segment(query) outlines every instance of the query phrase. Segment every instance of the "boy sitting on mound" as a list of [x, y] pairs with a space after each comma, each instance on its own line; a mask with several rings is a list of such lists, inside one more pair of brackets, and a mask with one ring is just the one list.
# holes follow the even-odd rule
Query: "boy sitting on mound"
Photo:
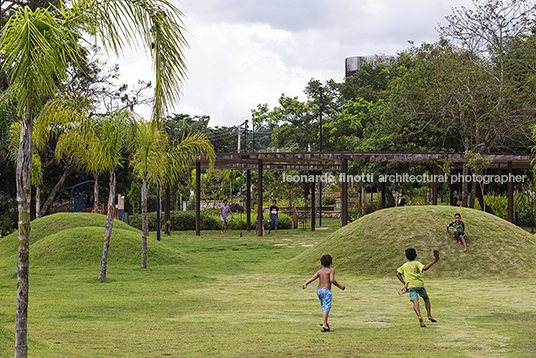
[[437, 322], [431, 315], [431, 307], [430, 300], [424, 287], [424, 283], [421, 276], [421, 272], [425, 271], [431, 267], [435, 263], [439, 260], [439, 250], [434, 250], [434, 260], [426, 265], [426, 266], [418, 261], [414, 261], [417, 255], [415, 248], [409, 248], [405, 250], [406, 257], [409, 261], [397, 269], [396, 276], [404, 285], [408, 289], [410, 296], [410, 300], [413, 304], [415, 312], [416, 313], [421, 327], [427, 327], [424, 323], [420, 312], [418, 296], [421, 296], [424, 300], [428, 318], [432, 322]]
[[332, 261], [331, 255], [325, 254], [320, 259], [321, 263], [324, 267], [315, 273], [315, 275], [303, 284], [301, 288], [305, 289], [309, 283], [319, 278], [319, 283], [317, 289], [317, 294], [320, 300], [323, 312], [323, 321], [321, 325], [323, 329], [322, 332], [331, 332], [328, 322], [327, 322], [332, 303], [331, 283], [332, 283], [344, 291], [346, 287], [337, 282], [334, 277], [334, 269], [330, 268]]
[[464, 246], [464, 248], [463, 252], [467, 252], [467, 247], [465, 237], [466, 237], [465, 230], [465, 226], [463, 222], [462, 220], [461, 222], [461, 215], [457, 212], [454, 217], [454, 221], [449, 224], [448, 224], [446, 233], [449, 237], [450, 235], [450, 227], [453, 227], [453, 231], [454, 235], [458, 242], [459, 243]]

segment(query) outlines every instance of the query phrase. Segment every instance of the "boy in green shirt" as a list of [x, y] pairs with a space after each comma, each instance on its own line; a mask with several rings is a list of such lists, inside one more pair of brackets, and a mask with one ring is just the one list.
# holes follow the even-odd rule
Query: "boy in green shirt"
[[421, 272], [425, 271], [431, 267], [435, 263], [439, 260], [439, 251], [434, 250], [434, 260], [426, 265], [426, 266], [418, 261], [414, 261], [417, 255], [415, 248], [409, 248], [405, 250], [406, 257], [409, 261], [397, 269], [396, 276], [404, 285], [408, 289], [410, 296], [410, 300], [413, 304], [415, 312], [416, 313], [421, 327], [426, 327], [421, 316], [418, 296], [421, 296], [424, 300], [428, 318], [432, 322], [437, 322], [431, 315], [431, 307], [430, 300], [424, 287], [424, 283], [421, 276]]
[[462, 220], [461, 222], [461, 215], [457, 212], [454, 217], [455, 218], [454, 222], [452, 222], [447, 226], [447, 230], [446, 234], [450, 237], [450, 226], [451, 228], [452, 226], [454, 235], [458, 242], [459, 243], [464, 246], [464, 248], [463, 252], [467, 252], [467, 247], [465, 239], [466, 234], [465, 233], [465, 226], [463, 222]]

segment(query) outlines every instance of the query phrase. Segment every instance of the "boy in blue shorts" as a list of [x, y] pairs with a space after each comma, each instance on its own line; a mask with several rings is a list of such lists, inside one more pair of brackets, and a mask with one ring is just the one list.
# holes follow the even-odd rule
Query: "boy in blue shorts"
[[418, 261], [414, 261], [417, 255], [415, 248], [409, 248], [405, 250], [406, 257], [409, 261], [397, 269], [396, 276], [404, 285], [408, 289], [410, 296], [410, 300], [413, 304], [415, 312], [416, 313], [421, 327], [427, 327], [424, 323], [420, 312], [418, 296], [421, 296], [424, 300], [428, 318], [432, 322], [437, 322], [431, 315], [431, 307], [430, 300], [427, 293], [421, 276], [421, 272], [428, 270], [431, 266], [439, 260], [439, 251], [434, 250], [434, 260], [426, 265], [426, 266]]
[[317, 294], [320, 300], [323, 312], [323, 321], [321, 325], [323, 329], [322, 332], [331, 332], [328, 322], [327, 322], [332, 303], [331, 283], [344, 291], [346, 287], [337, 282], [334, 277], [334, 269], [330, 268], [332, 261], [331, 255], [325, 254], [320, 259], [321, 263], [324, 267], [315, 273], [315, 275], [303, 284], [301, 288], [305, 289], [309, 283], [319, 278], [319, 283], [317, 289]]

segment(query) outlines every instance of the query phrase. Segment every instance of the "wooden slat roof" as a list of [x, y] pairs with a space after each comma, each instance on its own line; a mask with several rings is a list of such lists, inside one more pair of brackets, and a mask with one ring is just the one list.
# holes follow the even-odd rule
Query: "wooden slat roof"
[[[252, 153], [216, 153], [215, 169], [232, 170], [257, 170], [259, 159], [263, 161], [263, 170], [316, 170], [339, 171], [343, 159], [358, 161], [363, 160], [370, 160], [380, 162], [441, 162], [450, 161], [456, 164], [460, 164], [468, 160], [463, 153], [392, 152], [271, 152], [267, 153], [256, 152]], [[492, 158], [492, 163], [488, 167], [506, 169], [510, 160], [514, 169], [525, 169], [532, 168], [532, 161], [534, 157], [532, 154], [500, 153], [480, 153], [483, 157]], [[207, 156], [200, 156], [199, 160], [203, 169], [208, 169], [208, 160]], [[189, 168], [195, 168], [194, 162]]]

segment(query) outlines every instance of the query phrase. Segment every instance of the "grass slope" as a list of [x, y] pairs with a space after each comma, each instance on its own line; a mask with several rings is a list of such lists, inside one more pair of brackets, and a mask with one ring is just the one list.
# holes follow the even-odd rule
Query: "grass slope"
[[[36, 220], [32, 222], [31, 240], [30, 249], [31, 256], [30, 264], [34, 267], [99, 265], [101, 261], [106, 218], [104, 215], [94, 214], [62, 213]], [[121, 264], [141, 264], [141, 232], [115, 219], [112, 234], [108, 260], [108, 265]], [[149, 236], [148, 241], [148, 265], [163, 264], [176, 264], [182, 260], [181, 254], [178, 250], [161, 243]], [[15, 233], [0, 241], [0, 259], [4, 258], [7, 264], [15, 265], [17, 258], [17, 237]]]
[[[414, 247], [418, 254], [417, 260], [425, 264], [432, 260], [432, 249], [440, 249], [442, 259], [426, 273], [438, 277], [476, 277], [497, 276], [522, 277], [536, 273], [534, 258], [536, 254], [536, 245], [533, 235], [510, 223], [493, 215], [472, 209], [444, 206], [415, 206], [384, 209], [363, 217], [351, 224], [340, 229], [313, 248], [288, 261], [287, 268], [297, 272], [314, 272], [319, 266], [319, 259], [322, 254], [329, 253], [334, 257], [334, 266], [340, 272], [344, 272], [361, 275], [394, 275], [396, 269], [405, 262], [404, 250], [408, 247]], [[445, 235], [446, 227], [457, 211], [466, 225], [468, 252], [462, 252], [462, 248], [453, 237]]]
[[[101, 214], [89, 213], [58, 213], [34, 220], [31, 223], [30, 244], [34, 244], [44, 238], [67, 229], [85, 227], [106, 227], [106, 216]], [[0, 240], [0, 258], [10, 256], [17, 253], [18, 249], [18, 241], [17, 230], [9, 235]], [[121, 221], [114, 219], [114, 229], [121, 229], [141, 233], [140, 231], [128, 225]]]

